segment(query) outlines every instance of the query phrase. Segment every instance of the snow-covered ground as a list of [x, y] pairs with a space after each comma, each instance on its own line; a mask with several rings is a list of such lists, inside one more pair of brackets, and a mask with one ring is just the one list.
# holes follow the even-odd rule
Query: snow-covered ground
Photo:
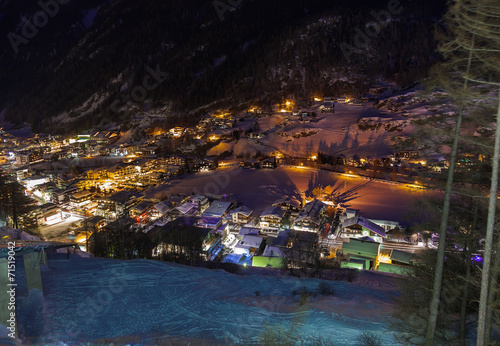
[[386, 331], [386, 317], [393, 307], [392, 299], [397, 293], [394, 278], [371, 272], [362, 272], [354, 283], [327, 281], [335, 292], [333, 296], [318, 295], [300, 307], [298, 297], [291, 292], [305, 286], [309, 292], [318, 292], [319, 279], [304, 279], [275, 275], [235, 275], [224, 271], [190, 267], [162, 262], [141, 260], [125, 261], [83, 258], [72, 254], [69, 261], [65, 254], [49, 254], [48, 268], [42, 270], [44, 293], [34, 289], [27, 293], [21, 257], [17, 263], [17, 314], [19, 334], [24, 343], [51, 344], [94, 342], [108, 343], [113, 342], [143, 344], [166, 344], [172, 341], [195, 344], [215, 344], [255, 343], [266, 325], [288, 328], [293, 324], [299, 329], [301, 339], [307, 344], [308, 339], [320, 336], [326, 341], [344, 345], [356, 345], [358, 335], [366, 330], [378, 333], [386, 346], [394, 344], [391, 333]]
[[330, 185], [336, 188], [345, 207], [358, 209], [368, 218], [392, 220], [407, 224], [410, 212], [415, 210], [414, 202], [421, 198], [439, 196], [439, 192], [420, 189], [410, 189], [404, 185], [397, 185], [379, 181], [371, 181], [367, 179], [343, 176], [326, 171], [304, 168], [282, 166], [274, 170], [266, 169], [259, 170], [238, 168], [231, 168], [205, 173], [198, 173], [179, 179], [173, 179], [163, 192], [155, 189], [151, 197], [161, 198], [165, 194], [169, 195], [180, 193], [189, 194], [193, 193], [212, 194], [217, 195], [230, 194], [241, 203], [259, 213], [284, 196], [299, 196], [319, 185], [325, 186]]
[[[301, 123], [297, 121], [298, 116], [293, 116], [288, 113], [279, 113], [269, 117], [259, 118], [259, 126], [263, 132], [269, 131], [268, 135], [259, 140], [263, 147], [268, 147], [267, 150], [260, 148], [261, 153], [271, 152], [275, 149], [292, 156], [301, 156], [319, 151], [337, 156], [342, 154], [348, 157], [356, 154], [362, 157], [380, 157], [388, 155], [393, 152], [390, 142], [392, 136], [403, 135], [412, 128], [404, 125], [400, 127], [401, 131], [397, 130], [388, 131], [384, 126], [390, 124], [396, 125], [405, 122], [409, 123], [409, 119], [399, 114], [385, 111], [381, 112], [373, 107], [373, 103], [365, 103], [359, 106], [337, 103], [335, 109], [335, 113], [321, 113], [318, 103], [309, 109], [318, 115], [318, 122]], [[365, 130], [358, 127], [358, 120], [364, 118], [381, 118], [380, 122], [384, 125], [378, 128]], [[290, 117], [290, 124], [284, 127], [275, 128], [284, 122], [284, 116]], [[312, 135], [296, 138], [292, 137], [304, 131], [310, 131]]]

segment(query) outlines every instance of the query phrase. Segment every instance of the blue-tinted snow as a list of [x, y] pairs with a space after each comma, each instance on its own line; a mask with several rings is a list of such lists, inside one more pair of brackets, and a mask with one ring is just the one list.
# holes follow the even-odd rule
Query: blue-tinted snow
[[22, 258], [18, 259], [17, 268], [20, 287], [17, 298], [17, 310], [20, 335], [25, 342], [43, 344], [82, 343], [86, 341], [109, 342], [116, 339], [126, 343], [134, 337], [142, 343], [168, 342], [172, 340], [226, 344], [242, 342], [255, 342], [266, 324], [289, 326], [294, 322], [299, 326], [303, 340], [319, 335], [338, 344], [356, 344], [356, 338], [364, 330], [380, 332], [385, 345], [392, 344], [391, 333], [385, 333], [384, 314], [390, 312], [392, 298], [396, 293], [395, 288], [383, 278], [371, 273], [362, 274], [363, 280], [358, 280], [356, 284], [344, 282], [331, 282], [335, 291], [334, 297], [319, 296], [300, 308], [292, 291], [304, 286], [311, 291], [317, 291], [320, 280], [289, 277], [254, 275], [235, 275], [224, 271], [190, 267], [162, 262], [141, 260], [127, 261], [87, 259], [72, 255], [69, 261], [65, 254], [49, 254], [49, 269], [43, 270], [44, 295], [33, 289], [28, 296], [22, 271]]

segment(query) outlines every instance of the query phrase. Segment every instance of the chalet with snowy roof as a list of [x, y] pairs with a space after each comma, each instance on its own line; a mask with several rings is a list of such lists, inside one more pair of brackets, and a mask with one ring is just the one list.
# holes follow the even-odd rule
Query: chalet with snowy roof
[[300, 211], [301, 206], [301, 202], [298, 198], [294, 197], [287, 197], [279, 199], [272, 204], [273, 207], [280, 207], [282, 210], [291, 212], [292, 214], [297, 213]]
[[132, 164], [130, 165], [134, 165], [137, 172], [138, 173], [143, 174], [148, 171], [155, 166], [155, 160], [154, 160], [147, 158], [139, 158], [130, 163]]
[[384, 228], [365, 218], [357, 215], [343, 221], [342, 226], [342, 230], [341, 237], [353, 238], [368, 237], [372, 239], [377, 242], [382, 242], [386, 236], [386, 232]]
[[69, 201], [71, 195], [79, 191], [77, 186], [74, 186], [66, 189], [60, 189], [53, 192], [53, 198], [56, 203], [60, 204]]
[[311, 232], [318, 232], [324, 219], [326, 208], [327, 210], [327, 205], [320, 201], [316, 199], [313, 201], [309, 202], [302, 208], [297, 217], [293, 222], [292, 227], [295, 230]]
[[194, 215], [198, 212], [197, 211], [196, 205], [187, 201], [179, 205], [174, 208], [173, 212], [174, 216], [189, 216]]
[[168, 211], [170, 209], [167, 203], [163, 202], [160, 202], [156, 204], [149, 210], [149, 215], [150, 219], [154, 220], [159, 218], [165, 215]]
[[204, 217], [211, 217], [220, 218], [224, 217], [231, 207], [233, 206], [234, 202], [226, 201], [220, 201], [216, 200], [203, 212], [201, 216]]
[[184, 167], [182, 166], [177, 166], [173, 165], [171, 166], [167, 166], [165, 169], [165, 174], [169, 177], [179, 175], [184, 171]]
[[246, 224], [249, 222], [250, 218], [254, 211], [244, 206], [240, 206], [235, 209], [231, 212], [231, 219], [233, 223], [240, 224]]
[[[374, 219], [366, 219], [369, 221], [379, 226], [384, 229], [386, 234], [385, 237], [387, 237], [389, 231], [399, 228], [403, 227], [396, 221], [384, 220]], [[339, 227], [340, 227], [339, 232], [341, 237], [349, 237], [348, 234], [344, 235], [342, 231], [343, 231], [342, 225], [345, 220], [355, 218], [353, 217], [359, 216], [359, 211], [354, 209], [346, 209], [343, 213], [339, 218], [340, 222]]]
[[260, 216], [260, 226], [262, 229], [279, 230], [285, 214], [285, 211], [278, 207], [270, 207], [263, 212]]
[[41, 184], [35, 187], [33, 191], [33, 194], [37, 196], [42, 198], [44, 200], [49, 201], [47, 200], [54, 201], [53, 194], [56, 189], [57, 191], [57, 187], [56, 184], [52, 182], [48, 182], [48, 183]]
[[248, 255], [258, 253], [261, 251], [265, 243], [264, 238], [260, 236], [248, 234], [243, 236], [241, 240], [236, 244], [234, 248], [233, 253], [239, 255]]
[[383, 220], [374, 219], [370, 219], [368, 220], [378, 225], [383, 228], [386, 232], [386, 233], [391, 230], [403, 227], [397, 221]]
[[286, 250], [291, 242], [291, 237], [293, 240], [294, 231], [290, 229], [286, 229], [278, 233], [277, 237], [271, 238], [271, 242], [267, 244], [262, 255], [262, 256], [267, 257], [286, 257]]

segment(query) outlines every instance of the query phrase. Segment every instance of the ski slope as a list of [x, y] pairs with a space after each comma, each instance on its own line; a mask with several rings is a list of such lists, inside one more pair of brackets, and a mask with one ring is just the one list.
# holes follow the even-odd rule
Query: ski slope
[[69, 261], [66, 254], [49, 254], [48, 268], [42, 270], [44, 294], [37, 290], [26, 291], [21, 257], [17, 259], [18, 277], [17, 314], [19, 334], [25, 344], [58, 344], [94, 342], [109, 342], [149, 344], [168, 343], [215, 344], [256, 343], [265, 325], [288, 328], [293, 324], [298, 327], [301, 339], [305, 342], [319, 336], [336, 344], [355, 345], [358, 335], [366, 330], [378, 333], [386, 345], [394, 344], [391, 333], [386, 331], [385, 317], [393, 308], [392, 299], [397, 293], [393, 278], [370, 272], [361, 273], [354, 283], [329, 281], [335, 292], [334, 296], [318, 296], [301, 306], [292, 291], [304, 286], [310, 291], [318, 291], [319, 279], [302, 279], [286, 276], [249, 274], [256, 269], [248, 268], [248, 275], [231, 274], [221, 270], [212, 270], [162, 262], [141, 260], [125, 261], [83, 258], [71, 254]]

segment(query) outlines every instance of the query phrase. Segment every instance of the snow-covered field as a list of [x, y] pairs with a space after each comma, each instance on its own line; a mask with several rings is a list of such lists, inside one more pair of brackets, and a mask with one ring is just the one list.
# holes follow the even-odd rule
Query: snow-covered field
[[378, 333], [386, 346], [394, 344], [391, 333], [386, 331], [385, 317], [393, 308], [392, 299], [397, 293], [394, 278], [371, 272], [362, 272], [354, 282], [328, 281], [335, 292], [333, 296], [318, 295], [301, 306], [292, 291], [304, 287], [311, 292], [318, 292], [319, 279], [301, 279], [287, 276], [265, 275], [235, 275], [224, 271], [190, 267], [162, 262], [141, 260], [124, 261], [82, 258], [72, 254], [69, 261], [65, 254], [49, 254], [48, 268], [42, 270], [44, 293], [34, 289], [27, 294], [21, 257], [17, 263], [16, 280], [19, 284], [17, 296], [17, 314], [19, 334], [25, 343], [52, 344], [95, 342], [107, 343], [111, 342], [145, 344], [169, 343], [214, 344], [255, 343], [266, 326], [290, 328], [292, 324], [297, 327], [304, 342], [318, 336], [330, 342], [343, 345], [356, 345], [358, 335], [366, 330]]
[[358, 209], [367, 217], [371, 218], [398, 221], [404, 224], [408, 224], [407, 215], [415, 209], [415, 201], [422, 198], [439, 196], [439, 192], [433, 191], [410, 189], [404, 185], [396, 185], [379, 181], [372, 181], [361, 178], [348, 177], [321, 170], [282, 166], [274, 170], [266, 169], [257, 170], [238, 168], [230, 168], [208, 173], [198, 173], [179, 179], [173, 179], [164, 191], [154, 190], [153, 196], [159, 197], [166, 193], [167, 195], [179, 193], [189, 194], [193, 193], [212, 194], [218, 195], [229, 194], [243, 204], [259, 213], [284, 196], [299, 196], [319, 185], [325, 186], [330, 185], [336, 188], [345, 207]]
[[[356, 154], [362, 157], [380, 157], [388, 155], [393, 152], [390, 141], [393, 136], [404, 135], [412, 126], [402, 126], [402, 123], [409, 123], [409, 119], [398, 114], [384, 111], [382, 115], [378, 110], [372, 107], [372, 103], [365, 103], [361, 106], [356, 106], [337, 103], [335, 113], [321, 113], [318, 103], [310, 109], [318, 114], [318, 122], [301, 123], [295, 120], [299, 117], [289, 115], [291, 123], [284, 127], [276, 128], [277, 125], [284, 123], [283, 117], [288, 113], [279, 113], [270, 117], [259, 118], [259, 125], [262, 131], [269, 131], [268, 135], [259, 140], [263, 147], [267, 147], [268, 151], [279, 150], [287, 155], [296, 156], [302, 156], [309, 153], [315, 153], [319, 151], [337, 156], [342, 154], [348, 157]], [[376, 129], [366, 129], [358, 128], [358, 120], [364, 118], [380, 118], [380, 122], [384, 125]], [[401, 132], [397, 130], [387, 131], [384, 126], [390, 123], [395, 125], [399, 124]], [[305, 131], [309, 131], [313, 134], [296, 139], [298, 134]], [[238, 153], [242, 153], [243, 149], [239, 148]], [[261, 153], [267, 151], [260, 148]]]

